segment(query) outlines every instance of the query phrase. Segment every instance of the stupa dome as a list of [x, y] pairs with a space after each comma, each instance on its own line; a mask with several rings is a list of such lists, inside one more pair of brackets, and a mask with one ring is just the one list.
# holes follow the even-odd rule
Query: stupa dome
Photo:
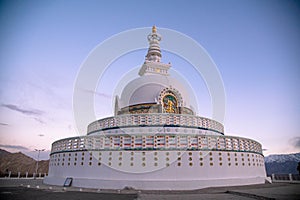
[[134, 105], [141, 104], [155, 104], [159, 103], [159, 97], [162, 91], [166, 88], [176, 91], [182, 100], [181, 106], [185, 106], [191, 109], [195, 106], [190, 105], [188, 90], [182, 83], [175, 79], [169, 76], [155, 75], [145, 75], [147, 76], [142, 76], [135, 79], [128, 83], [125, 87], [121, 94], [119, 102], [119, 107], [121, 108]]

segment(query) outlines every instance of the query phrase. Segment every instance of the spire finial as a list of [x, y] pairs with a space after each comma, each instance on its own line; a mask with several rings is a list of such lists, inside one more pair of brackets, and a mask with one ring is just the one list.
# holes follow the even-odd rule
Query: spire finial
[[160, 40], [161, 42], [161, 37], [157, 32], [157, 31], [155, 24], [152, 28], [152, 34], [151, 32], [148, 36], [149, 46], [148, 52], [146, 56], [146, 61], [156, 62], [160, 62], [161, 58], [161, 52], [159, 44]]
[[158, 31], [157, 30], [156, 25], [152, 26], [152, 31], [147, 37], [149, 44], [148, 52], [146, 56], [145, 57], [145, 61], [141, 68], [139, 72], [140, 77], [141, 76], [149, 74], [157, 74], [165, 76], [168, 76], [168, 70], [171, 66], [171, 64], [166, 64], [161, 62], [161, 60], [162, 54], [161, 56], [160, 42], [162, 38], [160, 34], [156, 32]]
[[152, 33], [156, 33], [156, 27], [155, 24], [152, 28]]

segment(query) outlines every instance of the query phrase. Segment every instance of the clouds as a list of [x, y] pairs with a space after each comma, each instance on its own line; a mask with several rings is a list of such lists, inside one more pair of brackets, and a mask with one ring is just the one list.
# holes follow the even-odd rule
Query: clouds
[[1, 123], [0, 121], [0, 126], [8, 126], [8, 124], [6, 123]]
[[44, 114], [44, 112], [40, 110], [36, 109], [24, 109], [19, 107], [19, 106], [12, 104], [2, 104], [1, 106], [17, 112], [21, 113], [25, 115], [34, 116], [40, 116]]
[[[15, 111], [22, 114], [32, 117], [32, 119], [33, 119], [41, 124], [45, 124], [45, 123], [41, 117], [45, 114], [45, 112], [41, 110], [35, 109], [26, 109], [22, 108], [19, 106], [12, 104], [2, 104], [1, 106], [13, 111]], [[0, 125], [4, 126], [9, 124], [2, 123], [1, 122]]]
[[111, 99], [111, 95], [103, 93], [101, 93], [94, 91], [86, 89], [81, 89], [82, 91], [87, 93], [94, 94], [98, 96], [106, 98]]
[[295, 137], [291, 139], [290, 142], [293, 146], [294, 147], [297, 149], [300, 149], [300, 137]]
[[21, 151], [28, 151], [31, 150], [26, 147], [18, 145], [6, 145], [0, 144], [0, 148], [4, 148], [9, 149]]
[[41, 124], [45, 124], [45, 122], [40, 118], [34, 117], [33, 119]]

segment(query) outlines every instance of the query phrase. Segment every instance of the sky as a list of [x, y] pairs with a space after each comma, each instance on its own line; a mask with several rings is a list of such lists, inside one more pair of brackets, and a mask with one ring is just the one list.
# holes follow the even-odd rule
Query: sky
[[[33, 149], [46, 149], [41, 155], [41, 159], [48, 159], [52, 142], [63, 138], [77, 136], [72, 104], [74, 85], [82, 64], [96, 46], [114, 35], [131, 29], [149, 27], [149, 34], [153, 25], [162, 28], [171, 29], [182, 33], [193, 39], [203, 47], [216, 64], [223, 80], [226, 95], [225, 134], [250, 138], [260, 142], [265, 150], [263, 155], [292, 153], [300, 151], [300, 40], [300, 2], [287, 0], [243, 0], [181, 1], [177, 0], [153, 1], [119, 0], [99, 1], [25, 0], [0, 1], [0, 148], [15, 152], [21, 151], [35, 158], [37, 154]], [[143, 63], [147, 50], [143, 49], [122, 56], [111, 64], [99, 83], [95, 95], [95, 114], [100, 118], [113, 115], [113, 96], [115, 88], [122, 76]], [[180, 57], [162, 49], [163, 53], [162, 62], [172, 62], [172, 68], [181, 74], [189, 83], [195, 91], [198, 104], [198, 114], [205, 117], [212, 117], [210, 94], [201, 76], [195, 74], [189, 63]]]

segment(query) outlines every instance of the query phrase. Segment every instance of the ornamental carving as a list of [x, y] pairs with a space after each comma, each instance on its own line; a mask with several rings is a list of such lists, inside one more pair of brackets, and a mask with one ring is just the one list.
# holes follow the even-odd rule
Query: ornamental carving
[[167, 87], [168, 88], [164, 88], [160, 93], [158, 99], [158, 103], [162, 105], [163, 111], [163, 112], [168, 113], [179, 113], [179, 107], [181, 107], [183, 103], [181, 94], [175, 89], [170, 87], [171, 88]]

